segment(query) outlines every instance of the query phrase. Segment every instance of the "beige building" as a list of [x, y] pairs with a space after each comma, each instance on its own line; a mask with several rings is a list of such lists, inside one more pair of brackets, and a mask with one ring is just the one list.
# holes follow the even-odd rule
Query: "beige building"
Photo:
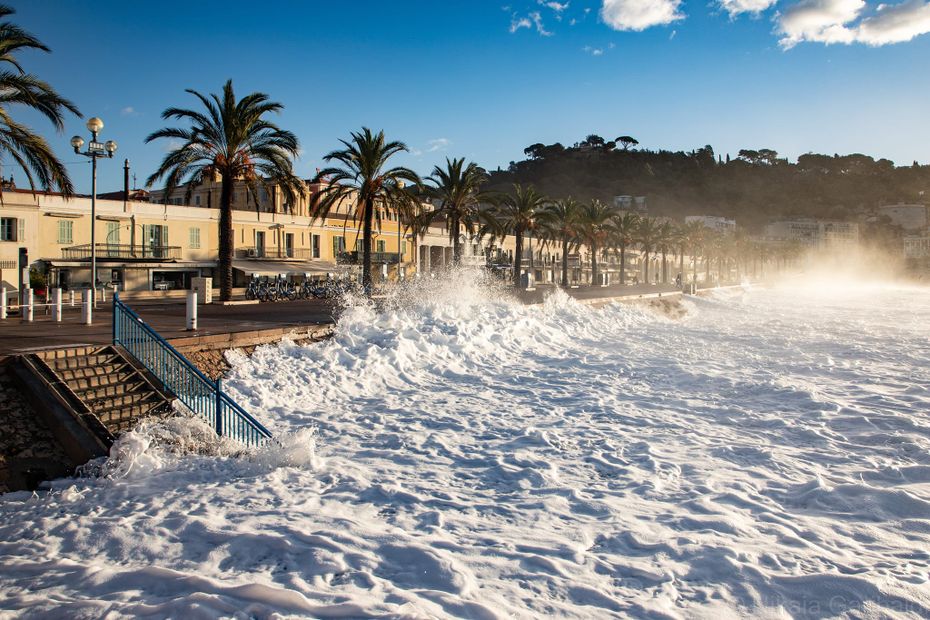
[[[96, 239], [97, 281], [118, 284], [122, 290], [135, 291], [187, 289], [193, 276], [212, 276], [218, 253], [219, 209], [100, 199], [96, 205]], [[235, 258], [234, 269], [238, 286], [250, 277], [279, 275], [324, 278], [329, 274], [347, 276], [355, 270], [361, 248], [361, 236], [354, 221], [342, 214], [314, 222], [305, 215], [255, 211], [233, 210]], [[0, 279], [9, 290], [17, 288], [20, 248], [25, 249], [30, 267], [48, 275], [48, 285], [78, 288], [90, 286], [90, 199], [81, 197], [65, 200], [62, 196], [14, 190], [4, 192], [0, 213]], [[385, 216], [372, 241], [377, 277], [396, 277], [398, 261], [404, 268], [414, 268], [415, 258], [408, 233], [399, 230], [395, 219]]]

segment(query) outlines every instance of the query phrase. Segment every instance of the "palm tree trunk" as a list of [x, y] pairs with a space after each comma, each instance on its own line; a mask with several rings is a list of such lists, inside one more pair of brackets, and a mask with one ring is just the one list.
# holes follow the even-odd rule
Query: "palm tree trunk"
[[644, 250], [644, 284], [649, 284], [649, 250]]
[[569, 287], [568, 278], [568, 255], [567, 257], [569, 243], [568, 239], [564, 237], [562, 244], [562, 287]]
[[667, 251], [663, 248], [662, 255], [662, 280], [663, 284], [668, 284], [667, 261]]
[[234, 239], [232, 223], [232, 197], [233, 181], [228, 174], [223, 174], [222, 179], [220, 203], [219, 240], [218, 273], [220, 296], [220, 301], [230, 301], [232, 296], [232, 266], [234, 251]]
[[697, 277], [698, 259], [696, 248], [692, 248], [692, 252], [693, 254], [692, 259], [693, 263], [692, 268], [692, 282], [696, 288], [697, 281]]
[[621, 244], [620, 249], [620, 284], [625, 286], [625, 254], [626, 246]]
[[598, 277], [597, 258], [597, 249], [596, 244], [592, 244], [591, 252], [592, 270], [592, 275], [591, 284], [596, 286]]
[[372, 260], [371, 251], [372, 229], [372, 223], [374, 211], [373, 206], [373, 200], [367, 197], [363, 218], [363, 261], [362, 284], [363, 289], [366, 295], [370, 295], [372, 290], [372, 283], [371, 266]]
[[684, 284], [685, 273], [684, 264], [684, 253], [685, 249], [683, 245], [680, 248], [679, 269], [681, 284]]
[[514, 286], [519, 288], [521, 281], [522, 261], [523, 231], [519, 229], [514, 231], [515, 241], [515, 247], [512, 278]]
[[458, 215], [454, 215], [452, 218], [451, 229], [453, 236], [453, 265], [458, 266], [460, 262], [461, 256], [460, 231], [460, 223]]

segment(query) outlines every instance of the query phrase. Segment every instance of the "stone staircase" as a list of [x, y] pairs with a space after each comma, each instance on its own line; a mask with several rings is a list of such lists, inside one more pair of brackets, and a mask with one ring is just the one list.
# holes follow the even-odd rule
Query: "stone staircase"
[[153, 416], [163, 416], [171, 413], [171, 397], [163, 392], [147, 371], [133, 364], [128, 357], [112, 346], [51, 350], [36, 354], [54, 374], [94, 415], [114, 437], [129, 430], [141, 419]]

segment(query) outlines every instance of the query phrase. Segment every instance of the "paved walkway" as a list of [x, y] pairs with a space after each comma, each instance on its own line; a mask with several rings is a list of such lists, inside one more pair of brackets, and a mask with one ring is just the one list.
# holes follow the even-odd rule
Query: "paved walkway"
[[[216, 304], [199, 306], [198, 331], [185, 331], [185, 303], [181, 301], [159, 301], [155, 302], [129, 301], [129, 305], [148, 323], [163, 336], [168, 339], [325, 324], [333, 322], [336, 306], [332, 301], [311, 299], [297, 301], [226, 306]], [[32, 324], [22, 322], [19, 316], [14, 315], [0, 322], [0, 356], [26, 352], [37, 349], [95, 344], [109, 344], [111, 340], [112, 304], [100, 302], [94, 314], [94, 324], [89, 327], [80, 323], [80, 306], [64, 306], [63, 322], [56, 323], [44, 308], [37, 308]], [[587, 286], [567, 290], [570, 295], [579, 299], [587, 299], [635, 297], [647, 294], [677, 292], [676, 287], [669, 285], [640, 285], [593, 287]], [[553, 286], [540, 284], [535, 291], [521, 291], [516, 294], [525, 303], [540, 303]]]
[[[329, 323], [333, 322], [334, 304], [329, 301], [313, 299], [278, 303], [223, 306], [218, 304], [200, 305], [198, 313], [198, 331], [185, 331], [186, 304], [177, 301], [152, 303], [129, 302], [130, 306], [148, 323], [164, 337], [168, 339], [279, 328], [296, 327]], [[41, 309], [36, 310], [33, 324], [25, 323], [16, 315], [0, 322], [0, 356], [42, 348], [76, 346], [86, 344], [109, 344], [112, 340], [112, 304], [99, 302], [91, 326], [81, 324], [80, 307], [65, 308], [62, 322], [57, 323]]]

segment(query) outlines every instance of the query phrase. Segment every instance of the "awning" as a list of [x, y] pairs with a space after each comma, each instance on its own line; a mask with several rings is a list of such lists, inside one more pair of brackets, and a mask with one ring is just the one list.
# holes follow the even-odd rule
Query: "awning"
[[343, 269], [330, 262], [324, 261], [273, 261], [251, 260], [233, 260], [233, 268], [242, 272], [248, 276], [254, 274], [261, 276], [290, 275], [301, 275], [305, 274], [322, 275], [341, 272]]

